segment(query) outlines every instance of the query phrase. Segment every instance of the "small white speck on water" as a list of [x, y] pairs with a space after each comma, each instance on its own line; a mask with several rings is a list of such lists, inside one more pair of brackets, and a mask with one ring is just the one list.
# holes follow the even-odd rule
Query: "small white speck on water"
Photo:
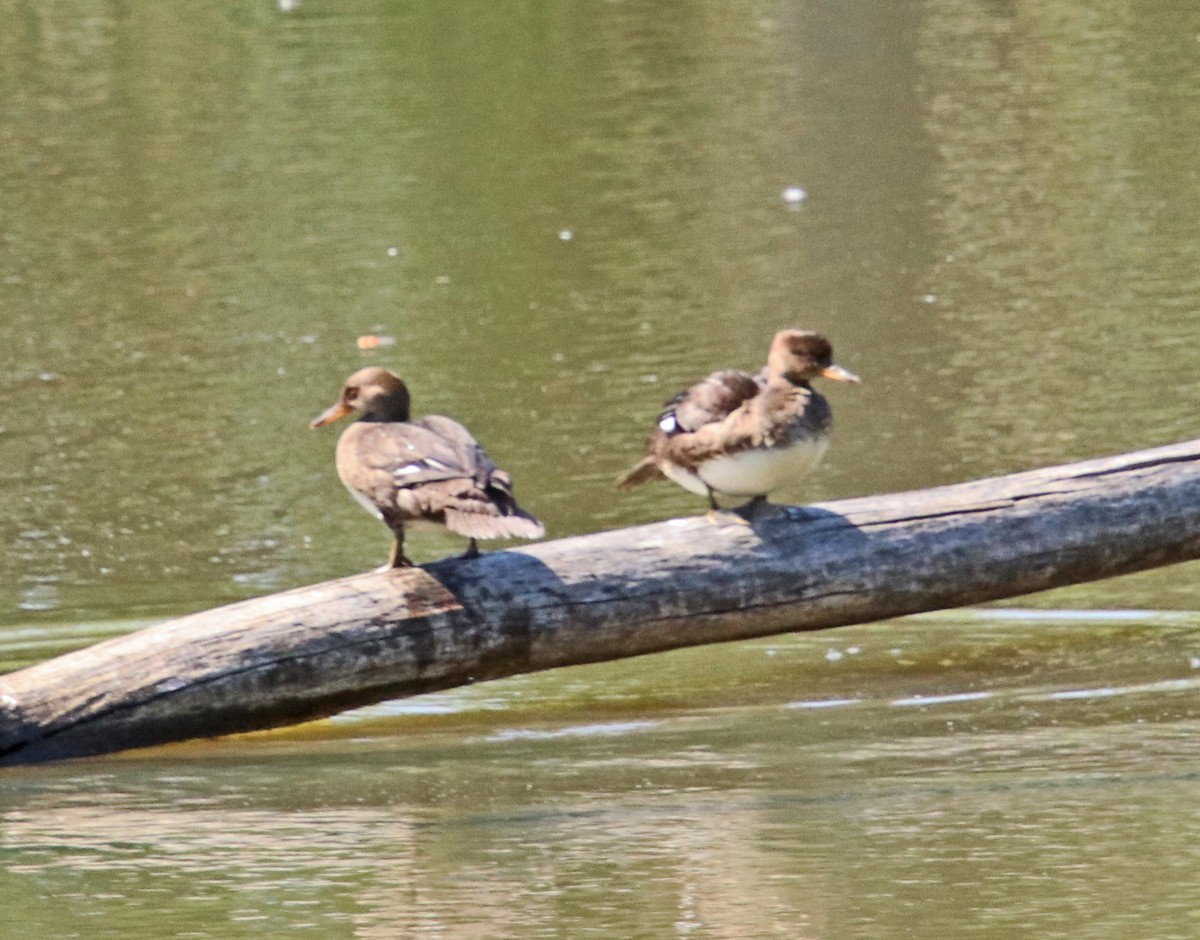
[[439, 285], [446, 285], [450, 284], [451, 280], [450, 276], [446, 275], [440, 275], [435, 278], [435, 283]]
[[827, 661], [834, 662], [841, 660], [845, 656], [842, 652], [832, 648], [831, 648], [826, 651], [825, 657]]
[[566, 361], [566, 355], [561, 352], [556, 352], [552, 354], [552, 361], [557, 363], [561, 363]]
[[646, 384], [654, 384], [658, 382], [658, 375], [653, 373], [649, 374], [645, 374], [640, 377], [642, 382]]
[[846, 653], [849, 655], [857, 655], [861, 653], [861, 647], [857, 646], [851, 646], [846, 649]]
[[804, 203], [808, 196], [807, 191], [803, 188], [799, 186], [788, 186], [781, 191], [781, 198], [784, 203], [789, 206], [798, 206]]
[[1200, 669], [1200, 656], [1190, 656], [1189, 659], [1189, 666], [1193, 669]]
[[565, 228], [558, 231], [558, 238], [562, 241], [567, 242], [572, 240], [574, 236], [573, 230]]
[[388, 256], [393, 258], [397, 257], [400, 253], [399, 248], [395, 246], [388, 247], [386, 252]]
[[927, 304], [933, 304], [937, 302], [937, 295], [933, 293], [927, 293], [922, 298], [923, 302]]

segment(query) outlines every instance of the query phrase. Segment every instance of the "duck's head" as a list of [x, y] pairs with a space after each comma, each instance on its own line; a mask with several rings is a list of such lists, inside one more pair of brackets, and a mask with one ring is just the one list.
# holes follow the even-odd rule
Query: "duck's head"
[[815, 332], [793, 329], [778, 332], [772, 343], [767, 361], [768, 373], [772, 378], [781, 377], [795, 384], [807, 383], [814, 378], [821, 377], [841, 382], [860, 383], [859, 377], [832, 362], [832, 345], [824, 335]]
[[312, 429], [322, 427], [353, 413], [357, 414], [360, 419], [368, 421], [408, 421], [410, 414], [410, 396], [406, 385], [398, 376], [386, 369], [379, 367], [367, 367], [354, 373], [345, 381], [338, 402], [309, 422]]

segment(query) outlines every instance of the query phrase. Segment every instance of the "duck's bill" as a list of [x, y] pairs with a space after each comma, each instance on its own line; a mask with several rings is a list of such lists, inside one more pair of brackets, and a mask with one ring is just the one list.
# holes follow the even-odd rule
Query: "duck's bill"
[[331, 407], [315, 418], [310, 423], [310, 428], [316, 429], [334, 422], [350, 414], [353, 409], [349, 406], [340, 402]]
[[824, 378], [842, 382], [857, 384], [861, 383], [861, 379], [857, 375], [838, 365], [834, 364], [822, 370], [820, 374]]

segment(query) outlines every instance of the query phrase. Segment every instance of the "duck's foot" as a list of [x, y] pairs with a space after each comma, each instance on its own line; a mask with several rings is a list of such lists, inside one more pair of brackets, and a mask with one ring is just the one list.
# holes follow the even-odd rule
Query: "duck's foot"
[[738, 525], [749, 525], [749, 523], [734, 510], [723, 509], [717, 502], [715, 492], [706, 483], [706, 490], [710, 508], [705, 517], [706, 521], [711, 524], [721, 526], [733, 524]]
[[705, 514], [705, 518], [708, 523], [719, 526], [734, 525], [750, 526], [750, 521], [737, 513], [735, 510], [727, 510], [719, 509], [711, 509]]

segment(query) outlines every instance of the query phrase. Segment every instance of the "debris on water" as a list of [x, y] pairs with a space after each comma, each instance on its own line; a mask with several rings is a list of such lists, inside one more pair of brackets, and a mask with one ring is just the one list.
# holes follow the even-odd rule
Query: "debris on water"
[[396, 246], [389, 246], [386, 253], [389, 257], [396, 258], [400, 253], [400, 249]]
[[797, 207], [803, 204], [807, 199], [808, 193], [803, 187], [793, 185], [783, 189], [781, 193], [781, 198], [784, 203], [791, 207]]
[[558, 236], [561, 241], [567, 242], [572, 240], [574, 236], [573, 229], [565, 228], [558, 231]]
[[825, 657], [827, 661], [834, 662], [841, 660], [845, 656], [842, 652], [832, 648], [831, 648], [826, 651]]
[[396, 338], [393, 336], [369, 334], [357, 337], [356, 346], [361, 350], [370, 350], [385, 347], [389, 347], [396, 344]]

